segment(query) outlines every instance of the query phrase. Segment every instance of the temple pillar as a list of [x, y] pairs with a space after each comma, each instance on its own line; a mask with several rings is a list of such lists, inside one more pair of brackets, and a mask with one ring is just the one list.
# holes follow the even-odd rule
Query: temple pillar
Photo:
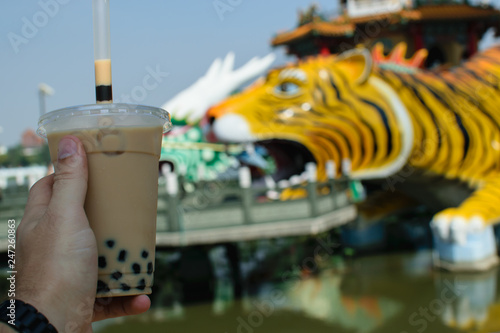
[[478, 44], [477, 29], [477, 23], [473, 22], [471, 23], [470, 23], [468, 27], [467, 38], [467, 52], [469, 57], [473, 56], [477, 51]]
[[323, 40], [320, 40], [317, 44], [319, 48], [319, 54], [322, 56], [328, 56], [331, 54], [330, 49], [328, 45], [328, 43]]
[[410, 32], [411, 38], [414, 42], [414, 49], [416, 53], [416, 51], [425, 47], [424, 42], [422, 30], [422, 25], [420, 24], [415, 24], [410, 28]]

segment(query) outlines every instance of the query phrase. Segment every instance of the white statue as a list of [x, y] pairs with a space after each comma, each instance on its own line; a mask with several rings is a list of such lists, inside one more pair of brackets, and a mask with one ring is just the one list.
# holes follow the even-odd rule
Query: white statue
[[192, 85], [179, 93], [161, 107], [168, 111], [172, 117], [178, 120], [184, 120], [190, 124], [197, 123], [211, 106], [221, 101], [225, 98], [232, 92], [247, 82], [261, 75], [268, 70], [275, 59], [275, 55], [271, 53], [262, 58], [255, 57], [239, 68], [234, 71], [234, 53], [229, 52], [223, 60], [219, 58], [215, 59], [204, 76], [200, 78]]

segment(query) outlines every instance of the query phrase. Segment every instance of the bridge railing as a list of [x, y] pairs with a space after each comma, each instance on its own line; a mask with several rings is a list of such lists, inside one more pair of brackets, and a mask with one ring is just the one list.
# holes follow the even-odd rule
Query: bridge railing
[[318, 182], [314, 179], [284, 188], [265, 186], [250, 186], [249, 182], [233, 180], [229, 181], [202, 181], [188, 185], [192, 188], [186, 190], [182, 181], [177, 175], [171, 174], [159, 179], [158, 223], [157, 227], [159, 232], [183, 232], [207, 229], [303, 220], [310, 219], [333, 212], [341, 208], [351, 205], [349, 197], [349, 188], [350, 180], [346, 177]]
[[[264, 226], [281, 222], [302, 221], [307, 225], [307, 221], [351, 205], [349, 197], [349, 178], [330, 179], [322, 182], [310, 181], [283, 188], [271, 188], [265, 185], [254, 187], [236, 180], [220, 181], [201, 181], [193, 184], [185, 182], [177, 175], [172, 174], [168, 177], [159, 177], [159, 186], [157, 228], [158, 234], [181, 233], [192, 231], [212, 230], [224, 232], [223, 228], [254, 225]], [[18, 224], [23, 216], [28, 194], [28, 187], [22, 186], [4, 188], [0, 202], [0, 246], [7, 237], [7, 220], [14, 219]], [[172, 182], [176, 182], [177, 189], [172, 191]], [[169, 188], [167, 178], [171, 179]], [[286, 197], [290, 200], [281, 200]]]

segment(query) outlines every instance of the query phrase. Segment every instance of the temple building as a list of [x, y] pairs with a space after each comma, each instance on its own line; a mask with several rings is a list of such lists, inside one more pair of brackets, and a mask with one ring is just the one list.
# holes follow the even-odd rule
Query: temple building
[[485, 2], [473, 5], [467, 0], [340, 0], [341, 10], [333, 19], [326, 17], [319, 12], [317, 6], [313, 5], [307, 10], [299, 14], [299, 23], [295, 29], [277, 34], [272, 41], [272, 46], [286, 46], [287, 52], [300, 58], [318, 54], [336, 54], [361, 44], [370, 48], [377, 42], [383, 42], [385, 52], [389, 52], [399, 41], [408, 44], [407, 55], [411, 55], [418, 49], [425, 48], [430, 52], [425, 64], [427, 68], [444, 63], [454, 65], [474, 54], [477, 50], [479, 40], [489, 28], [495, 28], [500, 35], [500, 12]]
[[26, 156], [32, 156], [40, 152], [40, 151], [44, 144], [44, 140], [39, 136], [36, 134], [34, 130], [30, 129], [26, 129], [22, 134], [21, 141], [21, 145], [23, 150], [23, 154]]

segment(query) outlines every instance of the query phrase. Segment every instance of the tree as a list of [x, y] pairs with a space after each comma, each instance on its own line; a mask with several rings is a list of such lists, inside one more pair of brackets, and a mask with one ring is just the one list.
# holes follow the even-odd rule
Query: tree
[[0, 155], [0, 166], [5, 167], [22, 167], [32, 165], [47, 165], [51, 162], [50, 159], [49, 149], [47, 144], [45, 144], [34, 154], [28, 156], [24, 154], [23, 147], [19, 145], [9, 148], [8, 152], [4, 155]]

